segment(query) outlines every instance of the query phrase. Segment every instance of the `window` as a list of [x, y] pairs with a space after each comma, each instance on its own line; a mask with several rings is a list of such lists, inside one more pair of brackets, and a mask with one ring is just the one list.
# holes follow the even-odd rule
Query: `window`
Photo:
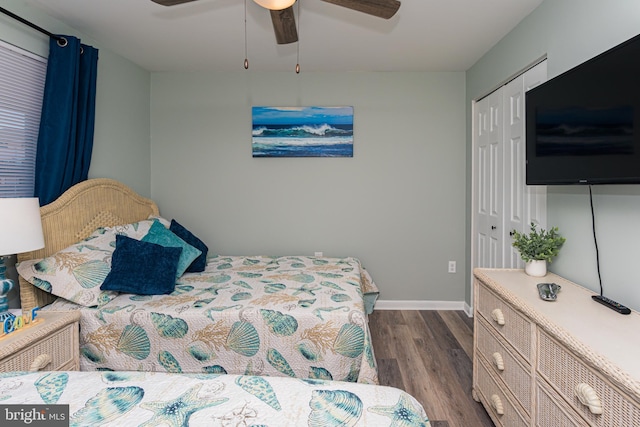
[[14, 46], [0, 41], [0, 197], [32, 197], [34, 192], [35, 168], [37, 142], [46, 73], [46, 59], [37, 56]]

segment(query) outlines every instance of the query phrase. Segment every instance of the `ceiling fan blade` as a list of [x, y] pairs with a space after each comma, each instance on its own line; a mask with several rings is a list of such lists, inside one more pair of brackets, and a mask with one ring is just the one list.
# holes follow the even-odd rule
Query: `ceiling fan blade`
[[278, 44], [287, 44], [297, 42], [298, 38], [294, 14], [293, 6], [288, 7], [288, 8], [280, 10], [270, 10], [270, 13], [273, 25], [276, 40]]
[[196, 0], [150, 0], [156, 3], [165, 6], [171, 6], [184, 3], [190, 2]]
[[385, 19], [389, 19], [395, 15], [401, 4], [401, 2], [397, 0], [323, 0], [323, 1], [351, 9]]

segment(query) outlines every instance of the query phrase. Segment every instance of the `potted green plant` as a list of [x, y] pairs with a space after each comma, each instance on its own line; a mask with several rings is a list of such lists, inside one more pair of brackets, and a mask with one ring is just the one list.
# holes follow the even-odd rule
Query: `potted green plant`
[[547, 271], [547, 263], [551, 263], [553, 258], [557, 256], [566, 239], [559, 234], [557, 226], [547, 230], [541, 229], [538, 231], [535, 224], [532, 221], [529, 234], [515, 230], [512, 231], [513, 241], [512, 246], [519, 250], [521, 258], [525, 261], [525, 272], [530, 275], [535, 276], [545, 276]]

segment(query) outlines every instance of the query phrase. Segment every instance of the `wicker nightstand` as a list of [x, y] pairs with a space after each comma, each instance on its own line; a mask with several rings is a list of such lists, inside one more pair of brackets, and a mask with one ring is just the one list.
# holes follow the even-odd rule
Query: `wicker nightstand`
[[0, 339], [0, 372], [16, 371], [59, 370], [79, 370], [79, 325], [80, 315], [79, 311], [65, 312], [49, 312], [38, 312], [39, 323], [13, 332]]

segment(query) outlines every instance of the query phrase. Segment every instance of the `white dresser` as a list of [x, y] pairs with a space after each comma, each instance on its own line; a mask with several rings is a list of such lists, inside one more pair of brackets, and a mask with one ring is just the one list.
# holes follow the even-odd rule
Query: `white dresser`
[[[497, 269], [475, 269], [474, 274], [474, 328], [473, 393], [476, 400], [482, 402], [496, 425], [508, 427], [526, 426], [547, 427], [581, 426], [640, 427], [640, 314], [634, 311], [629, 315], [621, 315], [593, 301], [590, 296], [595, 293], [551, 273], [542, 278], [530, 277], [521, 270]], [[543, 282], [554, 282], [562, 287], [555, 302], [548, 302], [539, 298], [536, 284]]]

